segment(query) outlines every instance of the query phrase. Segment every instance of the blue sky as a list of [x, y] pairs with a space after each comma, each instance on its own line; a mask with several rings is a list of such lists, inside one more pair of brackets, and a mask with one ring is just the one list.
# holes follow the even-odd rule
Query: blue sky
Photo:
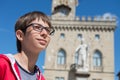
[[[52, 0], [0, 0], [0, 53], [16, 53], [16, 43], [14, 31], [14, 25], [17, 19], [22, 15], [27, 12], [36, 10], [41, 11], [42, 11], [48, 15], [51, 15], [51, 10]], [[114, 49], [115, 67], [115, 80], [117, 80], [116, 75], [120, 69], [120, 63], [119, 65], [120, 57], [120, 38], [120, 11], [119, 13], [120, 7], [120, 0], [79, 0], [79, 5], [76, 9], [76, 15], [79, 16], [98, 16], [116, 16], [117, 18], [117, 25], [116, 29], [114, 33]], [[41, 67], [44, 63], [44, 61], [43, 60], [45, 55], [43, 50], [43, 52], [40, 55], [39, 59], [37, 63], [38, 65], [38, 62], [41, 69], [43, 68]]]

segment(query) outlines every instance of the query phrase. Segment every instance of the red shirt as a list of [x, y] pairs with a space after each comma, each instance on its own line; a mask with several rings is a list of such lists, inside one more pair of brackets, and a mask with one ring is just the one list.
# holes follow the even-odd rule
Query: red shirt
[[[0, 80], [21, 80], [21, 78], [17, 63], [16, 63], [14, 58], [12, 54], [6, 54], [8, 55], [0, 54]], [[45, 80], [45, 79], [39, 69], [38, 73], [37, 80]]]

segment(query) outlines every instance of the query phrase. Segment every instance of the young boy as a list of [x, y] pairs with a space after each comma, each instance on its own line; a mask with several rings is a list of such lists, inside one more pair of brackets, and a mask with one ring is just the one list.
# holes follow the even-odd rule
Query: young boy
[[14, 55], [10, 54], [4, 55], [6, 54], [1, 54], [0, 57], [0, 80], [45, 80], [45, 79], [41, 73], [38, 67], [35, 65], [38, 58], [40, 52], [45, 49], [48, 45], [52, 34], [54, 34], [54, 30], [49, 19], [44, 13], [37, 11], [32, 11], [34, 12], [30, 12], [24, 15], [19, 18], [15, 25], [15, 32], [16, 34], [17, 50], [19, 52]]

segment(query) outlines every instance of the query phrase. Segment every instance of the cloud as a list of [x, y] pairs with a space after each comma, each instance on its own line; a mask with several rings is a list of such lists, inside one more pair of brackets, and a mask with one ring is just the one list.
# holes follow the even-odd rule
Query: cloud
[[110, 20], [111, 22], [114, 18], [116, 21], [117, 26], [120, 26], [120, 20], [118, 16], [114, 14], [107, 12], [109, 13], [105, 13], [101, 16], [102, 15], [97, 15], [96, 18], [97, 21], [101, 20], [105, 21], [106, 20]]
[[96, 20], [102, 20], [100, 19], [105, 20], [113, 20], [113, 18], [116, 19], [117, 17], [117, 16], [110, 13], [106, 13], [102, 15], [97, 15], [96, 18]]
[[111, 21], [114, 17], [116, 19], [116, 23], [117, 27], [120, 27], [120, 20], [118, 16], [114, 14], [109, 13], [105, 13], [103, 16], [104, 20], [108, 18], [108, 16]]
[[116, 23], [118, 28], [120, 29], [120, 18], [118, 17], [116, 17]]
[[113, 18], [117, 18], [117, 16], [113, 14], [109, 13], [105, 13], [104, 15], [103, 13], [103, 19], [105, 20], [109, 18], [111, 21]]

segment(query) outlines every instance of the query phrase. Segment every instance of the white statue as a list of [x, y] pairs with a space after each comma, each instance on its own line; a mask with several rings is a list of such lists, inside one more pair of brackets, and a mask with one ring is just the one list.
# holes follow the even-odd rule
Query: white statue
[[88, 54], [88, 47], [85, 43], [84, 45], [84, 39], [82, 39], [81, 43], [76, 50], [76, 51], [79, 55], [78, 64], [79, 65], [83, 67], [86, 67], [88, 63], [87, 64], [87, 60], [88, 56], [87, 58]]

